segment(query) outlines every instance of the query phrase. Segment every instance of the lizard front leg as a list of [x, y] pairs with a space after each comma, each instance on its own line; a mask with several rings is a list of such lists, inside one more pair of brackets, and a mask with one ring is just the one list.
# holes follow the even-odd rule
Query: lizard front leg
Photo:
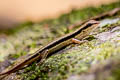
[[78, 44], [81, 44], [87, 42], [87, 40], [79, 40], [75, 38], [72, 38], [71, 42], [72, 40], [72, 43]]

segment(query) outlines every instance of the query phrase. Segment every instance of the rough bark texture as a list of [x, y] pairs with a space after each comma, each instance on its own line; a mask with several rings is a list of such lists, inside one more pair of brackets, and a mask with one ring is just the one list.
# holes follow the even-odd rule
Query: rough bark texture
[[[42, 80], [65, 80], [88, 80], [89, 77], [89, 80], [118, 80], [120, 79], [119, 74], [120, 76], [120, 68], [119, 64], [120, 56], [120, 12], [114, 16], [108, 18], [102, 19], [101, 20], [100, 26], [87, 38], [85, 39], [89, 40], [89, 41], [81, 45], [71, 45], [66, 48], [62, 50], [57, 54], [50, 57], [50, 58], [46, 59], [44, 63], [36, 66], [37, 63], [35, 62], [29, 66], [22, 69], [15, 73], [13, 73], [5, 77], [3, 80], [12, 80], [10, 79], [16, 80], [20, 79], [29, 80], [35, 79]], [[45, 45], [49, 42], [63, 35], [73, 31], [74, 27], [73, 29], [69, 29], [69, 25], [73, 24], [79, 21], [85, 20], [91, 17], [102, 13], [113, 9], [117, 7], [120, 7], [120, 2], [116, 2], [108, 5], [103, 5], [97, 8], [92, 8], [94, 7], [87, 8], [80, 10], [75, 10], [68, 14], [66, 14], [56, 19], [48, 20], [42, 22], [37, 24], [29, 22], [24, 24], [19, 25], [19, 27], [15, 29], [13, 29], [6, 31], [1, 31], [0, 36], [0, 61], [1, 59], [0, 67], [0, 71], [1, 71], [11, 64], [14, 61], [18, 58], [19, 58], [15, 64], [19, 63], [19, 61], [24, 60], [26, 53], [27, 54], [34, 53], [36, 50]], [[18, 57], [23, 56], [24, 56], [24, 57], [20, 58]], [[7, 57], [4, 59], [5, 55]], [[7, 68], [8, 69], [11, 67]]]

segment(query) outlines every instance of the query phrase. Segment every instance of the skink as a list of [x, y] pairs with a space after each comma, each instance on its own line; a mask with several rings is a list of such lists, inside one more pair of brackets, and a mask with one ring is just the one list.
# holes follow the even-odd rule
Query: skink
[[50, 43], [42, 48], [38, 50], [32, 55], [25, 59], [25, 60], [14, 66], [10, 69], [7, 71], [0, 73], [0, 75], [3, 75], [12, 73], [18, 70], [24, 66], [30, 64], [35, 61], [37, 60], [41, 61], [43, 59], [43, 55], [47, 54], [46, 57], [47, 58], [52, 55], [56, 53], [57, 51], [62, 49], [67, 46], [73, 43], [80, 43], [79, 39], [80, 40], [81, 40], [89, 35], [91, 31], [92, 32], [98, 25], [99, 23], [100, 22], [95, 20], [91, 20], [87, 22], [78, 29], [77, 30], [62, 37]]

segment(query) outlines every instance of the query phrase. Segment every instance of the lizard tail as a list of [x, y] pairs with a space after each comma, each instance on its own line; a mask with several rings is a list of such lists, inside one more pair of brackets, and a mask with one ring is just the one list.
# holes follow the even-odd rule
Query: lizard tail
[[10, 73], [7, 71], [6, 72], [2, 72], [1, 71], [0, 76], [5, 75]]
[[6, 73], [8, 72], [3, 72], [1, 73], [0, 74], [0, 80], [4, 79], [8, 74]]

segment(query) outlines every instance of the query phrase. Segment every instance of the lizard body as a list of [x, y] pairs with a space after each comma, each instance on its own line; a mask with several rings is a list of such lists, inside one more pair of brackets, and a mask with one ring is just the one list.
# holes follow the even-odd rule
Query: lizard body
[[57, 51], [73, 43], [76, 43], [72, 41], [73, 39], [74, 38], [80, 40], [81, 40], [87, 36], [88, 36], [90, 32], [98, 26], [99, 22], [94, 20], [91, 20], [89, 21], [82, 26], [78, 29], [77, 30], [62, 37], [50, 43], [44, 47], [38, 50], [32, 55], [27, 58], [23, 61], [22, 61], [18, 64], [14, 66], [10, 70], [0, 73], [0, 75], [3, 75], [12, 73], [18, 70], [24, 66], [30, 64], [35, 61], [38, 60], [40, 60], [41, 61], [43, 53], [44, 55], [46, 50], [47, 50], [47, 58], [52, 55]]

